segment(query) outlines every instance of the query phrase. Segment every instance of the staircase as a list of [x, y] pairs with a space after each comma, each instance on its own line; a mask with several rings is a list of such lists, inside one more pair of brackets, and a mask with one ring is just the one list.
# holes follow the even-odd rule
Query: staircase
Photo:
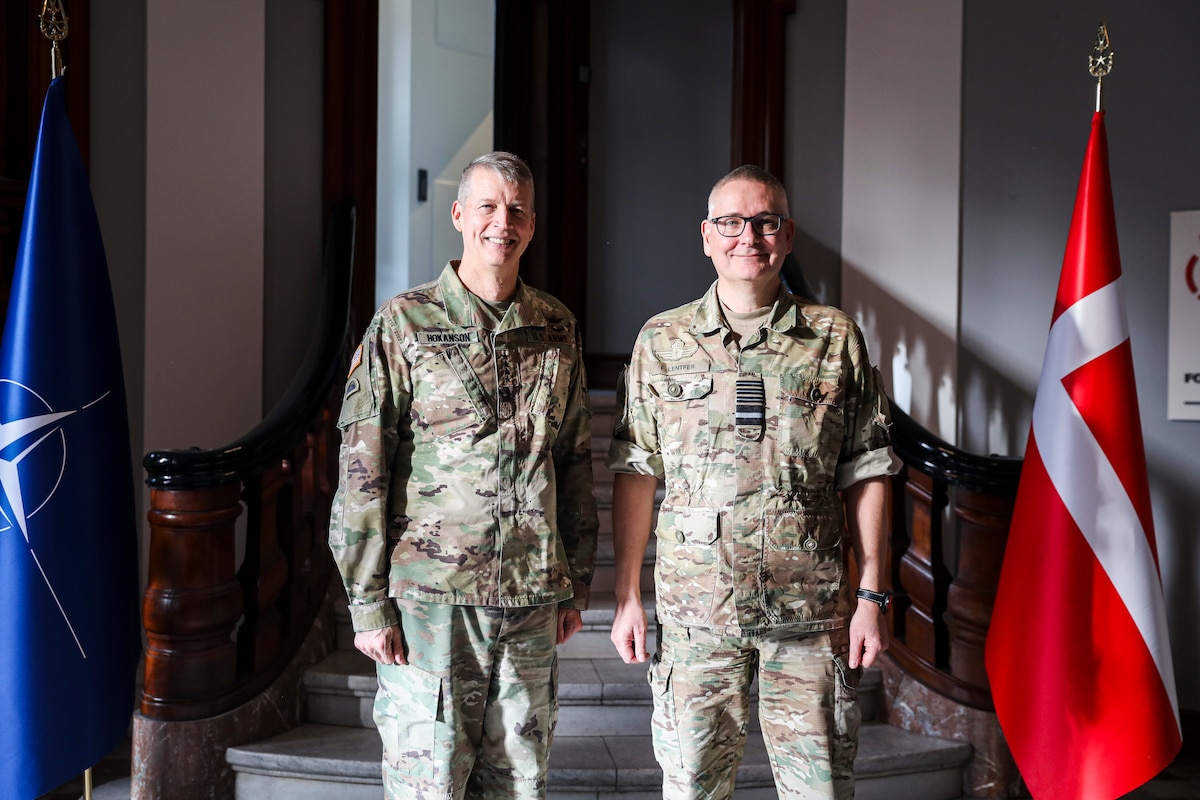
[[[661, 797], [661, 773], [654, 759], [650, 733], [651, 700], [645, 665], [624, 665], [607, 638], [614, 608], [611, 527], [611, 474], [604, 465], [613, 414], [613, 393], [593, 393], [594, 466], [601, 530], [591, 609], [583, 613], [584, 629], [560, 649], [559, 718], [550, 763], [548, 796], [555, 800], [648, 800]], [[353, 648], [348, 612], [339, 608], [338, 650], [306, 673], [307, 723], [275, 738], [227, 750], [227, 761], [236, 774], [236, 800], [379, 800], [383, 794], [380, 774], [381, 744], [370, 715], [377, 686], [372, 663]], [[856, 768], [858, 800], [951, 800], [962, 795], [962, 766], [971, 756], [970, 744], [922, 736], [877, 722], [883, 703], [880, 672], [867, 669], [860, 687], [864, 719]], [[736, 800], [776, 797], [768, 760], [757, 727], [753, 724], [737, 780]], [[644, 565], [643, 587], [652, 592], [653, 546]], [[645, 601], [653, 623], [653, 594]]]

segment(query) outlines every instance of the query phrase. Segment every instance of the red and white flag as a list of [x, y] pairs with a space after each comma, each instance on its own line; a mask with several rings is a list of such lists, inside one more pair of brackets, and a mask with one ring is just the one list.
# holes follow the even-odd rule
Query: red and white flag
[[1112, 200], [1103, 112], [1095, 113], [1068, 239], [1001, 576], [986, 647], [986, 664], [999, 722], [1026, 784], [1035, 800], [1112, 800], [1145, 783], [1166, 767], [1181, 748], [1181, 733], [1133, 369]]

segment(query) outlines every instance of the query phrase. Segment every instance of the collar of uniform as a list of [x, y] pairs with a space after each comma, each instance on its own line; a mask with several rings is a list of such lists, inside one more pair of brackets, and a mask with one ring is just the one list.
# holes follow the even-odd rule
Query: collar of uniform
[[[695, 335], [703, 335], [713, 333], [728, 326], [723, 315], [717, 293], [717, 284], [715, 280], [697, 305], [688, 331]], [[799, 314], [796, 301], [781, 284], [768, 319], [767, 326], [776, 331], [787, 332], [798, 326]]]
[[773, 308], [768, 317], [767, 326], [778, 332], [785, 333], [794, 329], [800, 324], [798, 303], [796, 298], [788, 292], [781, 282]]
[[[457, 275], [454, 262], [449, 262], [443, 270], [438, 282], [445, 306], [447, 317], [452, 324], [461, 327], [487, 327], [481, 324], [483, 317], [477, 307], [482, 301], [468, 290]], [[518, 277], [511, 305], [497, 329], [497, 332], [516, 328], [533, 326], [544, 327], [547, 322], [540, 305], [523, 281]]]
[[720, 303], [717, 294], [717, 283], [715, 280], [698, 303], [695, 310], [688, 331], [694, 335], [705, 335], [713, 333], [727, 326], [720, 310]]

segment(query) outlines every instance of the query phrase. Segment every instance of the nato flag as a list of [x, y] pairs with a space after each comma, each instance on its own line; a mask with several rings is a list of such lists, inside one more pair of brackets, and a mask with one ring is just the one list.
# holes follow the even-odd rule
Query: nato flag
[[57, 78], [47, 91], [29, 186], [0, 355], [0, 723], [0, 792], [5, 798], [32, 799], [59, 786], [98, 762], [121, 741], [130, 723], [135, 699], [135, 672], [140, 649], [136, 528], [127, 411], [114, 307], [100, 230], [83, 164], [67, 120], [63, 79]]

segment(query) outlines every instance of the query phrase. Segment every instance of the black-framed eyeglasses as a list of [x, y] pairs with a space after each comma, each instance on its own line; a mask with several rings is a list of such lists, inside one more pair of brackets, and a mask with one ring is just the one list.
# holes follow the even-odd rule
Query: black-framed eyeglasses
[[779, 214], [762, 213], [752, 217], [730, 215], [710, 218], [709, 221], [720, 235], [727, 237], [737, 237], [743, 233], [746, 223], [750, 223], [755, 233], [762, 236], [771, 236], [777, 234], [782, 228], [782, 223], [787, 218]]

